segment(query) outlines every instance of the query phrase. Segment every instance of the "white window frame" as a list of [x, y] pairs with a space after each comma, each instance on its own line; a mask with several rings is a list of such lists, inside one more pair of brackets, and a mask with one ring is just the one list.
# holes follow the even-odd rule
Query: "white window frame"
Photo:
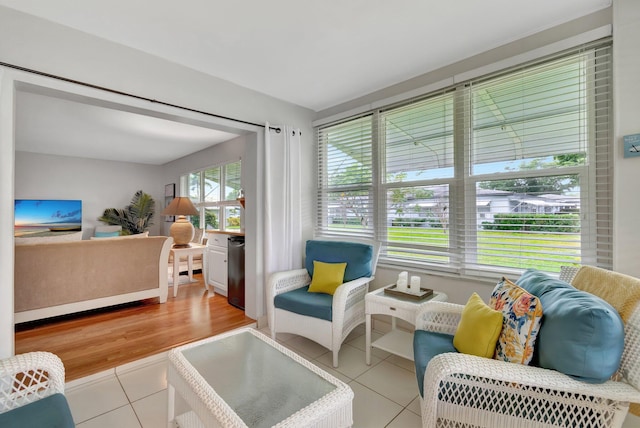
[[[181, 195], [189, 196], [189, 177], [193, 174], [200, 174], [200, 192], [199, 190], [200, 200], [196, 201], [191, 199], [195, 206], [199, 211], [199, 223], [202, 228], [206, 228], [205, 217], [206, 208], [218, 208], [218, 229], [206, 229], [204, 230], [229, 231], [238, 231], [242, 229], [244, 218], [244, 211], [238, 199], [225, 200], [226, 195], [222, 194], [226, 188], [227, 174], [227, 166], [238, 163], [240, 164], [240, 169], [242, 172], [242, 160], [239, 159], [221, 164], [213, 165], [186, 173], [180, 177], [180, 183]], [[214, 168], [220, 168], [220, 182], [219, 191], [221, 192], [219, 196], [219, 202], [204, 201], [205, 176], [204, 172]], [[240, 224], [238, 228], [227, 228], [227, 207], [233, 207], [239, 210]]]
[[[497, 179], [490, 174], [474, 175], [470, 173], [470, 154], [471, 114], [468, 103], [469, 92], [466, 87], [467, 81], [437, 91], [454, 91], [454, 153], [454, 177], [416, 181], [408, 183], [386, 183], [382, 132], [378, 132], [380, 111], [392, 108], [387, 106], [360, 114], [352, 120], [372, 114], [372, 148], [373, 158], [371, 191], [374, 196], [373, 220], [378, 225], [374, 228], [375, 238], [384, 243], [388, 239], [385, 235], [386, 227], [379, 226], [389, 222], [386, 200], [387, 191], [399, 187], [411, 187], [444, 184], [449, 185], [449, 203], [459, 211], [453, 214], [465, 219], [461, 221], [450, 220], [449, 256], [458, 260], [441, 266], [389, 257], [384, 244], [381, 249], [381, 263], [442, 271], [472, 277], [494, 277], [496, 273], [520, 273], [523, 269], [493, 268], [476, 263], [477, 243], [473, 238], [473, 233], [458, 233], [458, 226], [468, 231], [478, 229], [476, 187], [479, 182]], [[595, 215], [604, 214], [608, 223], [608, 235], [603, 242], [612, 238], [612, 215], [605, 203], [596, 207], [596, 200], [606, 197], [609, 201], [612, 197], [610, 190], [599, 190], [596, 184], [596, 170], [611, 164], [613, 158], [610, 154], [601, 160], [591, 161], [584, 165], [570, 166], [554, 169], [500, 173], [499, 180], [520, 177], [539, 177], [557, 175], [577, 175], [581, 184], [581, 239], [582, 263], [611, 268], [612, 255], [608, 254], [601, 258], [597, 247], [602, 231], [596, 230]], [[339, 189], [326, 187], [326, 172], [319, 157], [318, 212], [316, 230], [316, 236], [329, 236], [337, 234], [328, 228], [327, 193]], [[322, 131], [351, 119], [343, 119], [339, 122], [323, 124], [317, 128], [319, 149], [318, 156], [322, 158], [323, 142], [321, 138]], [[588, 121], [592, 128], [588, 130], [589, 135], [595, 135], [593, 101], [589, 99], [587, 113], [590, 117]], [[595, 138], [588, 137], [588, 152], [592, 157], [595, 152]], [[609, 110], [607, 127], [612, 128], [613, 119]], [[343, 230], [342, 235], [358, 236]], [[474, 246], [474, 251], [463, 251], [470, 246]], [[611, 150], [611, 141], [607, 141], [609, 153]], [[609, 42], [605, 40], [598, 43], [604, 45]], [[422, 97], [427, 98], [437, 93]]]

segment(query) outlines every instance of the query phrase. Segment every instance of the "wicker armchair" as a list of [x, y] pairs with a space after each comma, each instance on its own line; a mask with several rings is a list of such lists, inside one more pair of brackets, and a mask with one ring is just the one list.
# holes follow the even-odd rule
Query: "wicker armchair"
[[[620, 368], [621, 378], [600, 384], [591, 384], [578, 381], [557, 371], [522, 365], [457, 353], [443, 353], [432, 358], [427, 366], [424, 377], [424, 396], [421, 403], [422, 423], [425, 427], [621, 427], [624, 422], [630, 403], [640, 403], [640, 306], [638, 306], [625, 328], [625, 348]], [[454, 335], [464, 306], [450, 303], [434, 302], [429, 304], [417, 315], [416, 329]]]
[[[274, 299], [279, 295], [308, 286], [312, 280], [306, 268], [275, 273], [270, 276], [266, 292], [267, 296], [267, 313], [272, 339], [276, 340], [276, 333], [292, 333], [305, 337], [318, 343], [333, 352], [333, 366], [338, 368], [338, 354], [342, 343], [354, 328], [365, 322], [365, 296], [368, 291], [368, 285], [373, 280], [379, 252], [379, 246], [371, 241], [358, 241], [350, 240], [350, 242], [371, 245], [373, 249], [372, 258], [368, 261], [371, 265], [371, 275], [355, 279], [344, 283], [336, 289], [332, 301], [332, 317], [331, 321], [282, 309], [275, 306]], [[329, 262], [334, 262], [337, 260], [323, 260]], [[312, 295], [317, 293], [308, 293]]]
[[46, 352], [31, 352], [0, 360], [0, 426], [7, 427], [45, 426], [68, 427], [74, 427], [72, 416], [64, 395], [65, 376], [64, 367], [61, 361], [56, 355]]

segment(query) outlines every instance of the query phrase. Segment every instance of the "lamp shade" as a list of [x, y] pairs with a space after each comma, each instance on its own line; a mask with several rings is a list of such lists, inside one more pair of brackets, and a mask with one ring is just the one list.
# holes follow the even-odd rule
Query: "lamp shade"
[[178, 216], [182, 215], [186, 216], [197, 215], [200, 213], [199, 212], [188, 197], [175, 197], [171, 202], [163, 211], [161, 215], [172, 216]]
[[177, 221], [173, 223], [170, 229], [170, 234], [174, 240], [174, 247], [189, 247], [189, 242], [193, 239], [194, 233], [194, 226], [187, 220], [185, 216], [199, 215], [199, 212], [188, 197], [176, 197], [171, 202], [163, 211], [160, 215], [174, 216], [178, 216]]

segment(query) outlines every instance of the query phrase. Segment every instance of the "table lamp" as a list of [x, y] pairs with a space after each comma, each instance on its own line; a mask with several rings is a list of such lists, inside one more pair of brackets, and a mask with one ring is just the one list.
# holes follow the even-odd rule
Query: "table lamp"
[[195, 230], [191, 222], [186, 219], [186, 216], [197, 215], [200, 213], [199, 212], [188, 197], [176, 197], [171, 202], [164, 210], [161, 215], [172, 216], [178, 216], [177, 220], [170, 226], [170, 234], [174, 241], [174, 247], [178, 248], [190, 246], [190, 242], [193, 238]]

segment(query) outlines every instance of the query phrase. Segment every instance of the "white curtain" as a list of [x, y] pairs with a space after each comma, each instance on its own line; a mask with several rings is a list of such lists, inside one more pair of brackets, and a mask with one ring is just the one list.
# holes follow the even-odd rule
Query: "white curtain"
[[[265, 249], [264, 254], [265, 280], [274, 272], [301, 268], [303, 252], [301, 222], [300, 130], [289, 126], [271, 126], [267, 122], [265, 130], [265, 138], [264, 217]], [[279, 128], [279, 132], [269, 128]]]

